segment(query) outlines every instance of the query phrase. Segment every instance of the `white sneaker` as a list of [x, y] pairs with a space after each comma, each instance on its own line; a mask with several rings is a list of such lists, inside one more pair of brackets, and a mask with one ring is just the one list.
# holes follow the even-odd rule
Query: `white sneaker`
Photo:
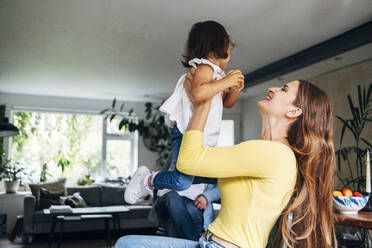
[[145, 166], [140, 166], [135, 173], [132, 178], [125, 190], [124, 197], [125, 201], [129, 204], [134, 204], [139, 201], [144, 199], [147, 195], [152, 195], [152, 190], [149, 188], [148, 183], [148, 177], [152, 174], [150, 170]]

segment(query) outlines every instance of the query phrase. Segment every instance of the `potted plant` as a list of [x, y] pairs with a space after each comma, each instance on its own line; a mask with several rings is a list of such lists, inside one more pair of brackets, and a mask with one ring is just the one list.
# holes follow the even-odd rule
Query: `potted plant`
[[0, 169], [0, 179], [4, 179], [4, 185], [6, 193], [16, 193], [18, 190], [20, 183], [19, 179], [20, 180], [25, 173], [24, 167], [20, 167], [16, 165], [10, 164], [12, 163], [6, 163], [8, 164], [3, 164]]
[[17, 164], [12, 164], [10, 160], [6, 158], [6, 153], [4, 149], [2, 144], [0, 144], [0, 180], [4, 180], [4, 186], [6, 193], [15, 193], [17, 192], [20, 185], [20, 181], [22, 177], [27, 175], [25, 168], [20, 166]]
[[77, 180], [77, 184], [80, 186], [91, 185], [94, 183], [94, 180], [90, 178], [90, 175], [88, 174], [83, 176]]
[[[363, 174], [365, 171], [364, 167], [365, 163], [364, 157], [366, 153], [364, 149], [372, 147], [370, 140], [362, 137], [363, 131], [368, 124], [368, 123], [372, 122], [371, 110], [372, 112], [372, 84], [369, 84], [368, 89], [359, 85], [357, 87], [357, 103], [356, 105], [349, 93], [347, 96], [349, 108], [353, 118], [345, 119], [339, 116], [335, 117], [343, 123], [340, 138], [340, 147], [336, 152], [338, 168], [336, 175], [345, 188], [353, 189], [360, 192], [365, 188], [365, 177]], [[351, 133], [354, 140], [354, 145], [346, 146], [342, 147], [344, 135], [347, 130]], [[349, 171], [349, 175], [345, 178], [342, 178], [340, 174], [342, 166], [340, 161], [344, 161], [344, 166]]]

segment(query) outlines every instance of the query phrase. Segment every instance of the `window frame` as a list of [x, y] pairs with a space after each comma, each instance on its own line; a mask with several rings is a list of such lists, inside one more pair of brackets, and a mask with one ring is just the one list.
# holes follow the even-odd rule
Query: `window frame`
[[[30, 107], [12, 106], [9, 113], [10, 115], [10, 123], [14, 123], [14, 112], [34, 112], [56, 114], [60, 114], [93, 115], [97, 115], [102, 116], [103, 125], [102, 126], [102, 150], [100, 166], [101, 178], [106, 179], [107, 172], [106, 167], [107, 141], [112, 140], [127, 140], [131, 142], [131, 153], [130, 170], [132, 175], [138, 167], [138, 131], [119, 134], [115, 134], [107, 133], [107, 121], [108, 115], [102, 115], [98, 111], [82, 110], [78, 110], [55, 108], [38, 108]], [[7, 155], [8, 159], [11, 158], [12, 152], [12, 143], [13, 141], [11, 137], [9, 137], [7, 147], [8, 154]], [[122, 112], [118, 115], [123, 116], [129, 118], [133, 118], [138, 119], [136, 115], [133, 112], [130, 117], [128, 112]]]
[[[106, 114], [103, 118], [102, 133], [102, 144], [101, 167], [101, 172], [105, 179], [106, 177], [107, 179], [107, 142], [110, 140], [127, 140], [131, 141], [131, 152], [130, 171], [130, 175], [134, 175], [133, 174], [138, 167], [138, 131], [131, 132], [119, 134], [108, 133], [107, 130], [107, 120], [109, 116], [109, 115]], [[130, 117], [128, 113], [120, 113], [119, 117], [120, 116], [124, 117], [138, 119], [136, 116], [131, 116]]]

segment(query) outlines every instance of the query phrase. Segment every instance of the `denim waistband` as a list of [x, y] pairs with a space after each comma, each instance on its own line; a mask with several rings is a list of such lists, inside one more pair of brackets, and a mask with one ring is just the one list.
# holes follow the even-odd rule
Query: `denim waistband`
[[200, 247], [203, 248], [225, 248], [225, 247], [216, 242], [212, 240], [208, 240], [207, 235], [208, 237], [208, 233], [206, 236], [202, 236], [199, 240]]

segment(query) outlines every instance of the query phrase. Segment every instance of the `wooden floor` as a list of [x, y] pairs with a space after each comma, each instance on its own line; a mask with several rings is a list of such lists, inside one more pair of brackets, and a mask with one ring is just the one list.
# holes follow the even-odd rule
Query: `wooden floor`
[[[77, 240], [75, 239], [73, 240], [69, 239], [63, 241], [61, 247], [70, 248], [103, 248], [105, 247], [105, 243], [104, 239], [81, 239]], [[49, 246], [48, 245], [47, 241], [36, 241], [31, 244], [14, 244], [10, 242], [7, 238], [0, 238], [0, 247], [3, 248], [24, 248], [22, 247], [29, 248], [46, 248]], [[54, 242], [54, 247], [56, 247], [56, 242]]]
[[[86, 232], [82, 233], [64, 234], [61, 247], [64, 248], [106, 248], [105, 236], [105, 232], [96, 232], [90, 233]], [[7, 237], [0, 238], [0, 248], [48, 248], [48, 235], [39, 235], [34, 238], [31, 244], [15, 244], [9, 241]], [[121, 236], [133, 234], [146, 235], [154, 235], [155, 233], [153, 228], [149, 229], [141, 229], [127, 230], [121, 233], [119, 237]], [[56, 240], [53, 243], [53, 247], [57, 247], [57, 235], [55, 235]], [[117, 239], [112, 239], [111, 243], [113, 248]], [[161, 233], [156, 233], [156, 235], [164, 235]]]

